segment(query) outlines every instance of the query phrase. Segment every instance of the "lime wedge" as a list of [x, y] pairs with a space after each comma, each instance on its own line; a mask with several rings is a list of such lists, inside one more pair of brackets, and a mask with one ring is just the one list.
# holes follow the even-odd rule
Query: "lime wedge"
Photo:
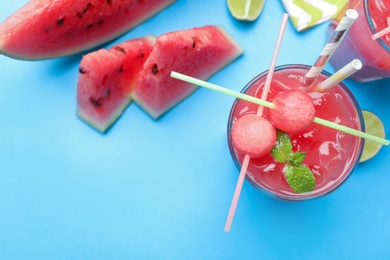
[[[378, 137], [384, 138], [385, 136], [385, 131], [384, 126], [382, 122], [379, 118], [378, 116], [371, 112], [366, 110], [362, 110], [363, 118], [364, 118], [365, 128], [367, 133]], [[365, 142], [362, 155], [360, 161], [361, 162], [367, 161], [368, 160], [374, 157], [379, 151], [383, 144], [379, 144], [375, 142], [369, 140], [365, 140]]]
[[265, 0], [227, 0], [228, 8], [233, 17], [239, 20], [252, 21], [253, 21], [258, 18], [260, 14], [263, 9], [264, 3]]

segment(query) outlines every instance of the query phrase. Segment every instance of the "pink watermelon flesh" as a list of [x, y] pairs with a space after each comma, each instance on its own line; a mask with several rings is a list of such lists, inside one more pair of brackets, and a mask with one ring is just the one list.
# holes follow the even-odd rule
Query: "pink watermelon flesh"
[[287, 91], [281, 92], [277, 95], [276, 95], [272, 101], [276, 107], [270, 110], [270, 118], [273, 123], [275, 127], [287, 133], [295, 133], [303, 130], [311, 124], [315, 116], [315, 108], [311, 96], [306, 92], [298, 90]]
[[192, 93], [198, 87], [170, 77], [171, 70], [205, 80], [220, 70], [242, 54], [243, 50], [223, 28], [218, 26], [206, 26], [204, 27], [167, 33], [158, 37], [152, 52], [146, 61], [140, 74], [140, 77], [133, 93], [133, 100], [147, 112], [152, 118], [158, 118]]
[[46, 59], [69, 55], [93, 48], [109, 41], [121, 35], [168, 6], [176, 0], [125, 0], [121, 1], [109, 0], [79, 0], [75, 1], [65, 0], [31, 0], [3, 22], [0, 25], [0, 53], [16, 58], [30, 60]]
[[275, 144], [276, 140], [276, 130], [272, 124], [268, 120], [261, 116], [254, 114], [247, 114], [237, 119], [237, 120], [233, 125], [231, 133], [232, 143], [236, 150], [242, 153], [247, 154], [254, 158], [258, 158], [270, 152]]
[[136, 83], [138, 76], [143, 64], [149, 55], [153, 47], [156, 37], [150, 36], [140, 38], [130, 40], [115, 46], [107, 50], [103, 49], [87, 54], [82, 58], [79, 69], [79, 79], [77, 89], [77, 113], [79, 117], [99, 131], [104, 132], [116, 121], [131, 102], [131, 93]]

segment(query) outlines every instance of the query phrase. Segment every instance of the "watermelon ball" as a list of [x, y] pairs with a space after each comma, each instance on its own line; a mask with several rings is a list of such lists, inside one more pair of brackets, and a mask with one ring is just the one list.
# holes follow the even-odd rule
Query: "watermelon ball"
[[308, 126], [313, 120], [315, 116], [315, 110], [314, 105], [312, 99], [309, 94], [303, 91], [299, 90], [293, 90], [281, 92], [274, 97], [273, 102], [275, 106], [270, 112], [270, 119], [275, 127], [287, 133], [293, 133], [298, 132], [302, 130]]
[[247, 154], [254, 158], [259, 158], [270, 152], [275, 144], [276, 140], [276, 130], [272, 124], [265, 118], [261, 116], [254, 114], [248, 114], [241, 117], [236, 120], [232, 127], [231, 133], [231, 137], [233, 146], [237, 151], [242, 153]]

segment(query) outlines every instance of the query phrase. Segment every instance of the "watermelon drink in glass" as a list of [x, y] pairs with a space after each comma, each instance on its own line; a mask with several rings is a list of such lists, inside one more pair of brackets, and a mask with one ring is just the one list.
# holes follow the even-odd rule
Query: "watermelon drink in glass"
[[[289, 201], [300, 201], [324, 196], [335, 190], [344, 183], [358, 164], [362, 151], [364, 142], [362, 138], [347, 134], [312, 122], [302, 130], [288, 135], [291, 141], [293, 153], [306, 153], [302, 164], [309, 168], [315, 178], [315, 185], [313, 190], [301, 193], [295, 192], [287, 181], [285, 174], [285, 163], [280, 163], [270, 153], [258, 158], [250, 158], [246, 178], [253, 186], [276, 198]], [[333, 122], [362, 131], [365, 130], [361, 110], [355, 98], [343, 83], [338, 83], [337, 85], [323, 92], [308, 92], [313, 101], [315, 112], [315, 116]], [[276, 66], [268, 94], [267, 100], [271, 102], [276, 95], [281, 92], [299, 89], [310, 66], [294, 64], [292, 65]], [[240, 99], [236, 99], [231, 108], [227, 127], [228, 143], [231, 155], [238, 169], [240, 170], [245, 154], [236, 150], [232, 142], [231, 130], [237, 119], [248, 114], [256, 114], [259, 105]], [[260, 98], [262, 93], [268, 70], [253, 78], [243, 89], [243, 93]], [[317, 84], [330, 76], [329, 72], [323, 71], [313, 84]], [[265, 107], [261, 116], [269, 119], [270, 109]]]
[[[351, 76], [350, 78], [359, 82], [367, 82], [390, 77], [390, 35], [385, 35], [376, 40], [372, 40], [372, 35], [390, 26], [390, 1], [379, 0], [350, 0], [348, 8], [354, 9], [358, 12], [359, 16], [340, 45], [329, 60], [331, 64], [337, 71], [355, 57], [363, 62], [363, 68]], [[335, 21], [328, 27], [327, 34], [331, 35], [337, 25], [337, 21]]]

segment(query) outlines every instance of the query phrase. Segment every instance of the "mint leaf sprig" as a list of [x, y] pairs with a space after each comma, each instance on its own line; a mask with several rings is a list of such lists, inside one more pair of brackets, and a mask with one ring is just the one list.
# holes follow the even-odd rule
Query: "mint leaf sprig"
[[302, 163], [306, 156], [306, 152], [293, 152], [292, 147], [292, 143], [289, 135], [277, 129], [277, 138], [276, 143], [271, 152], [272, 157], [277, 161], [281, 163], [285, 163], [285, 167], [284, 170], [287, 182], [292, 189], [297, 193], [301, 193], [308, 192], [313, 190], [315, 186], [315, 179], [314, 175], [308, 167], [302, 164]]

